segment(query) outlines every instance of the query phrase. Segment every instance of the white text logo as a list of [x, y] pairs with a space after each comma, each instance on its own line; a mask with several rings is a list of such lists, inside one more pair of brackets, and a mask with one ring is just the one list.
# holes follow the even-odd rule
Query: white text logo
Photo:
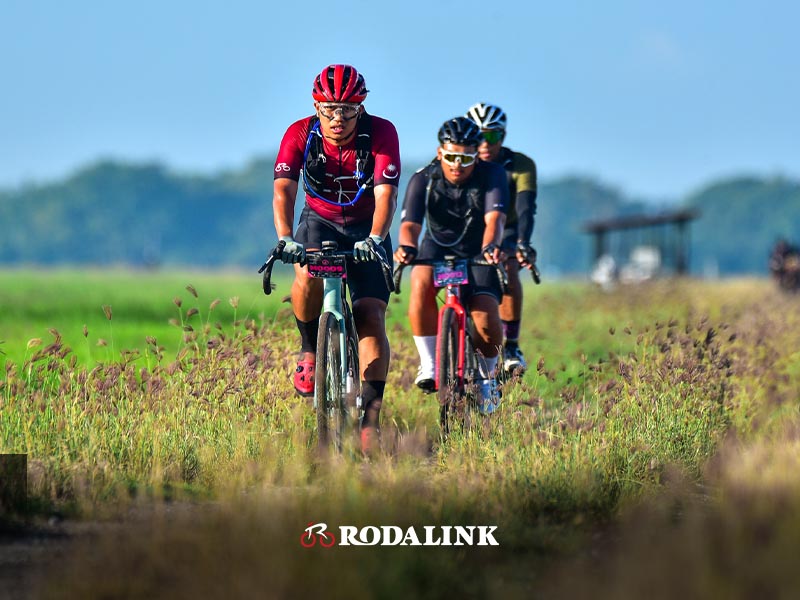
[[[500, 546], [494, 535], [497, 526], [480, 525], [460, 526], [430, 526], [402, 528], [394, 525], [372, 526], [360, 527], [345, 525], [339, 527], [339, 545], [347, 546]], [[327, 525], [323, 523], [315, 524], [311, 522], [301, 536], [301, 544], [305, 547], [313, 547], [318, 541], [322, 547], [330, 547], [336, 543], [336, 539], [331, 532], [326, 532]]]

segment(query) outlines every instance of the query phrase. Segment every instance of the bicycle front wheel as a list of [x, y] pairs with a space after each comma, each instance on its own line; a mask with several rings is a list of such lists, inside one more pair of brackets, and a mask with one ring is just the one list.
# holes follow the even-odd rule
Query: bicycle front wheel
[[315, 392], [318, 439], [320, 448], [332, 447], [341, 452], [345, 428], [346, 408], [344, 404], [344, 387], [342, 379], [341, 332], [338, 320], [333, 313], [324, 313], [320, 319], [317, 343], [317, 358], [315, 376]]
[[459, 345], [459, 332], [456, 312], [451, 308], [445, 308], [441, 320], [441, 325], [437, 342], [437, 375], [438, 397], [440, 405], [440, 422], [446, 434], [449, 430], [449, 421], [461, 412], [463, 413], [463, 382], [459, 376], [458, 369]]
[[357, 426], [362, 415], [361, 414], [364, 408], [361, 404], [361, 376], [359, 356], [359, 342], [352, 313], [348, 305], [345, 303], [346, 311], [345, 309], [347, 363], [345, 371], [347, 378], [345, 384], [345, 404], [349, 413], [350, 420], [353, 425]]

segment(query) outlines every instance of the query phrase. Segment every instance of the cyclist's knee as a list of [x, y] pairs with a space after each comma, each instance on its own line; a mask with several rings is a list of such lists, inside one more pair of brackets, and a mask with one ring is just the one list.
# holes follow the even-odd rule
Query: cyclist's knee
[[385, 335], [385, 322], [386, 304], [377, 298], [362, 298], [353, 303], [353, 315], [358, 329], [361, 336], [366, 335]]
[[411, 294], [424, 294], [429, 293], [434, 290], [433, 281], [433, 269], [429, 266], [415, 266], [411, 273]]
[[293, 284], [294, 288], [306, 294], [321, 293], [322, 291], [322, 280], [314, 278], [308, 276], [305, 268], [300, 268], [296, 267], [295, 279]]
[[436, 298], [436, 289], [433, 285], [432, 274], [432, 270], [428, 268], [426, 271], [424, 267], [416, 267], [412, 273], [410, 294], [409, 299], [409, 312], [416, 312], [433, 308], [435, 312]]
[[499, 309], [498, 299], [493, 296], [493, 295], [485, 293], [481, 293], [479, 294], [474, 294], [470, 300], [470, 309], [473, 313], [478, 312], [486, 314], [488, 319], [493, 313], [497, 313]]

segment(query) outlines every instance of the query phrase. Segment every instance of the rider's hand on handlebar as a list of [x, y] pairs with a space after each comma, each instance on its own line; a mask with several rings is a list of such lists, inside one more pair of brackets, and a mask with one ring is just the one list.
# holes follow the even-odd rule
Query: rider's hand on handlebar
[[537, 253], [535, 249], [527, 242], [520, 241], [517, 244], [515, 249], [516, 257], [521, 267], [532, 268], [536, 261]]
[[494, 243], [490, 243], [484, 247], [481, 251], [482, 254], [487, 261], [492, 264], [499, 264], [505, 260], [505, 254], [502, 250], [498, 245]]
[[380, 245], [383, 241], [381, 237], [373, 234], [364, 240], [359, 241], [354, 244], [353, 251], [353, 257], [356, 262], [376, 261], [380, 259], [386, 260], [385, 252]]
[[397, 263], [404, 264], [404, 265], [408, 264], [416, 258], [418, 251], [416, 247], [412, 246], [404, 245], [400, 245], [393, 255]]
[[290, 236], [282, 236], [280, 239], [286, 243], [281, 253], [280, 258], [282, 262], [290, 264], [301, 263], [305, 262], [305, 250], [303, 244], [296, 241]]

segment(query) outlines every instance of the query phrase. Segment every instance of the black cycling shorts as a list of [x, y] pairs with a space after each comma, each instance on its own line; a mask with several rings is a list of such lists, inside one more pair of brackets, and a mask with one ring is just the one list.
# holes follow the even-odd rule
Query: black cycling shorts
[[[469, 269], [469, 283], [462, 288], [462, 300], [465, 301], [472, 296], [483, 294], [493, 296], [499, 303], [502, 297], [500, 281], [495, 267], [478, 265], [471, 265]], [[470, 256], [459, 251], [455, 248], [443, 248], [426, 236], [422, 240], [417, 258], [425, 260], [441, 260], [447, 255], [455, 255], [461, 258], [472, 258], [485, 259], [481, 254]]]
[[[366, 239], [370, 234], [372, 223], [368, 221], [345, 226], [334, 223], [325, 219], [306, 205], [301, 214], [294, 238], [306, 247], [312, 249], [320, 249], [323, 241], [336, 241], [340, 250], [352, 250], [355, 243]], [[376, 298], [388, 304], [390, 293], [385, 281], [381, 267], [377, 262], [357, 262], [349, 260], [347, 266], [347, 280], [352, 303], [362, 298]], [[393, 254], [391, 238], [388, 234], [382, 245], [389, 261]]]

